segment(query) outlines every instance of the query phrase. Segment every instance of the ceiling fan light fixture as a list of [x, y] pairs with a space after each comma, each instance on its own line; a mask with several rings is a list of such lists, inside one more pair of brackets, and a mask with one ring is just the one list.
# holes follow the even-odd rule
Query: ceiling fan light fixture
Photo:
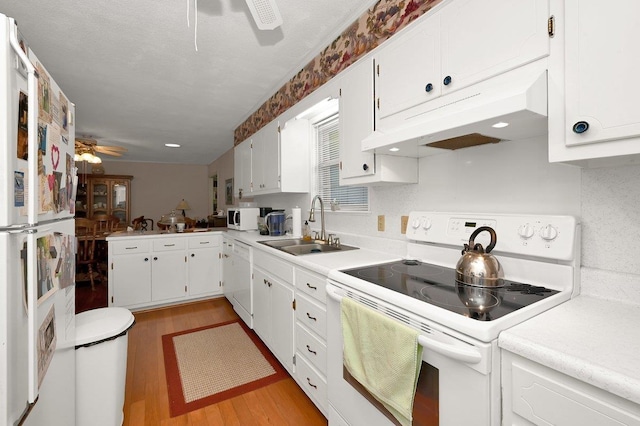
[[275, 0], [246, 0], [247, 5], [259, 30], [272, 30], [278, 27], [282, 24], [282, 18], [276, 3]]

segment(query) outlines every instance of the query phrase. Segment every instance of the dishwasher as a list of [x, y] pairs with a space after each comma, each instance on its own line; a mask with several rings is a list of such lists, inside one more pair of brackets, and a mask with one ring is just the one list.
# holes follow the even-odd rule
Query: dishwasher
[[252, 305], [251, 274], [251, 264], [250, 262], [251, 250], [250, 246], [241, 242], [229, 240], [230, 247], [228, 247], [230, 272], [225, 281], [225, 294], [232, 304], [234, 309], [247, 325], [253, 329], [252, 318]]

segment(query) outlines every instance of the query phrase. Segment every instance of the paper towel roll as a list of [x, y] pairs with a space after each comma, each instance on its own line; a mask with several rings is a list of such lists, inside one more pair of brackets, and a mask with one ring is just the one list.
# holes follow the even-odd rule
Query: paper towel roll
[[302, 227], [301, 216], [301, 207], [300, 209], [297, 205], [295, 208], [292, 208], [292, 236], [295, 238], [300, 238], [302, 235], [301, 231]]

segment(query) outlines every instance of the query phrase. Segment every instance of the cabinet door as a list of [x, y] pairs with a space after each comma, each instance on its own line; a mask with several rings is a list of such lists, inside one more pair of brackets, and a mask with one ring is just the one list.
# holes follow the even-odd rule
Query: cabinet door
[[279, 148], [278, 120], [269, 123], [254, 135], [252, 139], [252, 178], [253, 182], [252, 193], [269, 193], [277, 191], [279, 187], [279, 165], [280, 161]]
[[[440, 14], [441, 41], [441, 73], [442, 95], [473, 84], [548, 55], [549, 49], [548, 23], [549, 13], [549, 0], [488, 0], [480, 2], [472, 0], [457, 0], [443, 8]], [[448, 76], [450, 83], [445, 82]]]
[[271, 122], [263, 128], [264, 132], [264, 136], [262, 142], [261, 159], [263, 163], [263, 168], [262, 189], [271, 191], [278, 190], [279, 186], [280, 166], [279, 136], [278, 123], [277, 120]]
[[234, 148], [234, 195], [240, 198], [243, 196], [250, 196], [251, 188], [251, 139], [247, 139]]
[[109, 181], [102, 179], [92, 179], [90, 183], [90, 216], [98, 214], [109, 214], [110, 209], [109, 198]]
[[114, 306], [128, 306], [151, 302], [151, 256], [147, 253], [113, 257], [111, 274], [112, 280], [112, 299], [109, 303]]
[[265, 343], [269, 344], [271, 339], [271, 298], [270, 285], [273, 281], [266, 273], [255, 267], [253, 282], [253, 329], [261, 338]]
[[352, 66], [341, 79], [339, 107], [340, 139], [340, 184], [348, 184], [344, 179], [375, 174], [374, 154], [369, 152], [363, 152], [361, 148], [361, 141], [373, 131], [373, 64], [370, 59], [366, 59]]
[[435, 14], [418, 23], [419, 27], [409, 29], [410, 33], [398, 35], [399, 39], [392, 39], [388, 45], [382, 47], [380, 51], [376, 56], [376, 96], [377, 112], [376, 121], [396, 113], [436, 98], [440, 95], [441, 89], [439, 15]]
[[[640, 33], [638, 22], [640, 6], [637, 1], [623, 0], [616, 2], [614, 7], [605, 3], [569, 0], [565, 1], [565, 56], [566, 112], [565, 133], [566, 145], [570, 146], [640, 136], [640, 110], [637, 106], [637, 101], [640, 97], [640, 83], [637, 78], [640, 73], [640, 61], [635, 54]], [[588, 130], [581, 133], [574, 132], [574, 126], [581, 122], [588, 123]], [[610, 150], [600, 156], [610, 156], [619, 154]]]
[[109, 189], [110, 193], [110, 204], [109, 202], [110, 209], [109, 214], [116, 217], [120, 220], [120, 227], [124, 226], [126, 229], [126, 225], [130, 223], [128, 211], [129, 212], [129, 180], [115, 180], [110, 183]]
[[220, 252], [219, 248], [205, 248], [201, 249], [189, 249], [187, 260], [188, 266], [188, 278], [189, 276], [188, 287], [189, 295], [194, 296], [208, 294], [213, 294], [221, 292], [220, 256]]
[[152, 253], [152, 276], [153, 280], [152, 299], [154, 301], [184, 297], [186, 293], [186, 261], [184, 251], [178, 251], [172, 252], [168, 251], [166, 252], [159, 252]]
[[287, 370], [291, 373], [293, 370], [293, 365], [294, 345], [293, 341], [294, 329], [294, 312], [293, 307], [294, 293], [292, 287], [273, 279], [270, 289], [271, 297], [272, 333], [271, 332], [272, 350], [276, 356]]

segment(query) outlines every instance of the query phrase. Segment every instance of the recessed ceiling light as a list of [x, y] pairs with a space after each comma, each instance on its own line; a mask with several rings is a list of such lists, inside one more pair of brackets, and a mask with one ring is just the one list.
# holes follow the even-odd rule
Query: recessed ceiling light
[[394, 152], [396, 152], [400, 150], [399, 148], [395, 147], [391, 148], [390, 147], [389, 151]]
[[170, 143], [166, 143], [165, 146], [173, 148], [177, 148], [181, 146], [180, 144]]
[[502, 122], [498, 122], [491, 126], [494, 128], [503, 128], [508, 126], [509, 124], [510, 123]]

